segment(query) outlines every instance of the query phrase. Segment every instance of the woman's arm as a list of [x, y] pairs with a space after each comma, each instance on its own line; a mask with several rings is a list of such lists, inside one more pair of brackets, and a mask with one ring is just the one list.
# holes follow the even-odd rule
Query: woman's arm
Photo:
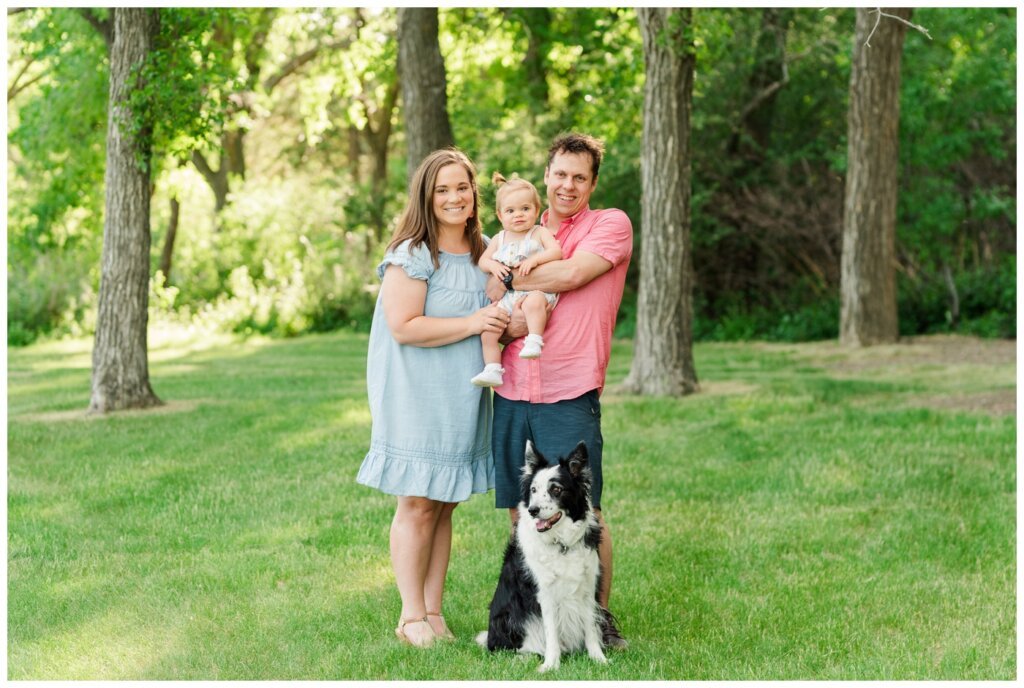
[[502, 309], [493, 305], [482, 308], [466, 316], [447, 318], [428, 317], [424, 315], [427, 286], [426, 281], [410, 278], [400, 266], [390, 265], [386, 270], [382, 284], [381, 302], [387, 324], [395, 340], [401, 344], [423, 347], [437, 347], [452, 343], [483, 332], [501, 332], [508, 321], [508, 314]]

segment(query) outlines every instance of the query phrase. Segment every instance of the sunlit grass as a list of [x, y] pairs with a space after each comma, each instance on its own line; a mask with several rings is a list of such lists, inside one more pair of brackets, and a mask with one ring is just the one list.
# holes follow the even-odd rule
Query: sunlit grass
[[[449, 679], [510, 680], [534, 678], [538, 660], [479, 651], [471, 637], [484, 626], [507, 532], [507, 516], [492, 509], [492, 497], [475, 497], [457, 510], [445, 613], [460, 640], [424, 654], [397, 644], [392, 631], [400, 610], [387, 547], [394, 500], [353, 483], [370, 435], [365, 393], [365, 335], [335, 334], [291, 340], [203, 340], [172, 333], [156, 345], [151, 365], [153, 388], [168, 404], [159, 411], [85, 417], [89, 396], [89, 342], [54, 342], [11, 351], [9, 360], [8, 557], [8, 666], [11, 679]], [[1010, 416], [920, 407], [926, 396], [1005, 389], [1015, 378], [1014, 364], [980, 361], [940, 373], [905, 350], [891, 352], [898, 365], [839, 371], [823, 367], [846, 358], [822, 346], [715, 344], [696, 347], [703, 393], [682, 399], [647, 399], [619, 394], [614, 387], [629, 370], [629, 343], [616, 341], [603, 408], [606, 465], [605, 512], [615, 534], [616, 568], [612, 605], [632, 646], [601, 667], [580, 656], [565, 658], [558, 680], [695, 679], [1012, 679], [1015, 675], [1015, 420]]]

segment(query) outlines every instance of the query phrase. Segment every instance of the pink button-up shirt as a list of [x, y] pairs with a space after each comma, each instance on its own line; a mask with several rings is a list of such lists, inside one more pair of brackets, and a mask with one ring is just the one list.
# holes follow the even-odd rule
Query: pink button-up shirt
[[[543, 353], [539, 359], [530, 360], [518, 358], [525, 338], [520, 338], [505, 346], [502, 357], [504, 383], [494, 390], [504, 399], [548, 403], [575, 398], [593, 389], [603, 390], [611, 349], [611, 340], [632, 250], [632, 225], [625, 213], [618, 209], [592, 210], [588, 207], [561, 223], [555, 235], [562, 248], [563, 259], [568, 260], [578, 251], [594, 254], [612, 263], [611, 269], [582, 287], [561, 294], [545, 328]], [[540, 224], [546, 224], [546, 210]]]

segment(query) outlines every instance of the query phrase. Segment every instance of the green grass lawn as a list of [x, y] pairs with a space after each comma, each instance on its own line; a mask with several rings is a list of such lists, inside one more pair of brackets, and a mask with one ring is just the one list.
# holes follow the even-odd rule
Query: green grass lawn
[[[533, 679], [540, 660], [480, 650], [471, 638], [485, 623], [509, 525], [490, 495], [475, 497], [458, 509], [445, 613], [459, 641], [424, 652], [401, 646], [392, 633], [400, 610], [386, 544], [395, 500], [353, 482], [368, 442], [370, 420], [365, 395], [365, 336], [341, 333], [290, 340], [178, 339], [151, 347], [153, 389], [169, 404], [161, 410], [88, 418], [90, 342], [49, 343], [8, 352], [8, 670], [10, 679]], [[620, 395], [613, 388], [630, 366], [629, 342], [616, 342], [604, 403], [605, 511], [615, 539], [615, 581], [611, 606], [632, 646], [598, 667], [583, 655], [568, 657], [550, 678], [568, 680], [683, 679], [1012, 679], [1016, 676], [1015, 417], [930, 401], [1014, 392], [1016, 363], [980, 361], [950, 367], [916, 357], [913, 345], [889, 356], [888, 365], [836, 367], [853, 359], [833, 345], [705, 344], [695, 349], [703, 393], [682, 399], [656, 400]]]

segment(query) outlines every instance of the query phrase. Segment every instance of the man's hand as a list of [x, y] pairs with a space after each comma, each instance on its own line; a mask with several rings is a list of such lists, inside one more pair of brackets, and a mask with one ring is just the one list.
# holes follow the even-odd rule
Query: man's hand
[[506, 326], [505, 332], [499, 341], [504, 345], [516, 339], [524, 336], [528, 334], [528, 328], [525, 315], [522, 309], [522, 303], [525, 299], [525, 295], [515, 302], [511, 315], [511, 320]]
[[[528, 328], [525, 315], [522, 309], [522, 304], [526, 297], [524, 294], [514, 305], [510, 321], [506, 326], [504, 333], [499, 340], [502, 345], [506, 345], [512, 341], [528, 334]], [[554, 304], [548, 303], [546, 308], [549, 318], [554, 308]]]

